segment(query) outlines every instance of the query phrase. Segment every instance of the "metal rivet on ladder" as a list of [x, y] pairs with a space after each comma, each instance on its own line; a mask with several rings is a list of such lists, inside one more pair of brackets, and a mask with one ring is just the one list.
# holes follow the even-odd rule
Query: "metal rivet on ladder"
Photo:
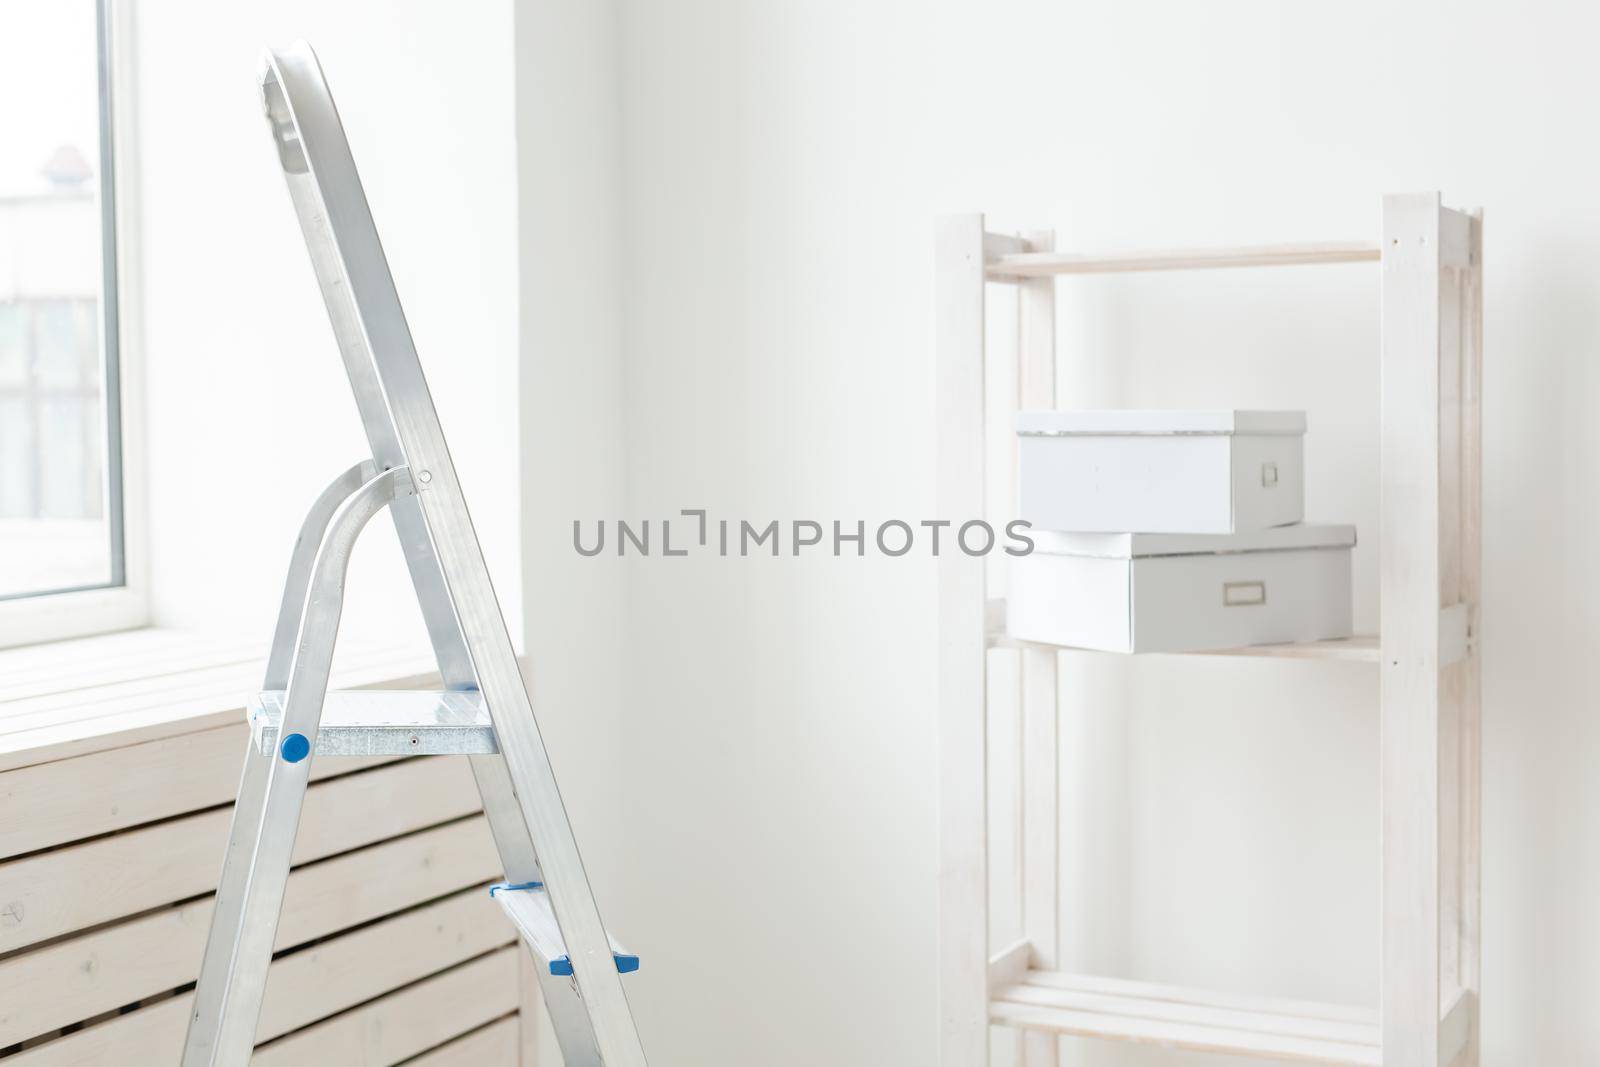
[[280, 748], [280, 752], [284, 760], [289, 763], [296, 763], [305, 759], [310, 752], [310, 743], [305, 735], [298, 733], [292, 733], [284, 738]]
[[418, 480], [425, 484], [431, 482], [432, 475], [430, 471], [426, 470], [423, 470], [418, 473]]

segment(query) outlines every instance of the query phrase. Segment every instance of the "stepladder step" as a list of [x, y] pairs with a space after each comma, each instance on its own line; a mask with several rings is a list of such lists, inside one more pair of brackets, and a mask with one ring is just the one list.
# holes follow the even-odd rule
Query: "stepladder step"
[[[557, 976], [572, 976], [572, 964], [549, 898], [541, 882], [498, 883], [490, 887], [491, 896], [499, 903], [540, 965], [548, 968], [549, 974]], [[618, 973], [624, 974], [639, 970], [640, 961], [637, 955], [629, 952], [607, 934]]]
[[[314, 745], [316, 756], [378, 756], [438, 754], [495, 754], [499, 749], [489, 711], [480, 693], [471, 691], [423, 691], [365, 690], [327, 692]], [[291, 750], [302, 742], [280, 736], [286, 694], [282, 691], [264, 691], [251, 700], [248, 711], [254, 745], [265, 754], [286, 746]]]

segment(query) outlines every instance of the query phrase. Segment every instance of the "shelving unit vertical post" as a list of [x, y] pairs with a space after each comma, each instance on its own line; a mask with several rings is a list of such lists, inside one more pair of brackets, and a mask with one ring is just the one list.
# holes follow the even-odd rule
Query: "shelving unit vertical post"
[[[1481, 709], [1480, 658], [1482, 267], [1482, 215], [1444, 208], [1437, 193], [1385, 196], [1379, 240], [1096, 254], [1058, 253], [1048, 231], [1012, 235], [987, 232], [981, 214], [941, 218], [936, 242], [938, 483], [940, 517], [958, 523], [986, 513], [985, 328], [987, 283], [1004, 282], [1016, 295], [1016, 407], [1053, 407], [1055, 279], [1089, 273], [1376, 262], [1380, 269], [1381, 345], [1380, 634], [1344, 640], [1235, 649], [1223, 654], [1367, 662], [1379, 671], [1382, 908], [1380, 1005], [1375, 1009], [1183, 988], [1065, 972], [1059, 942], [1058, 648], [1011, 640], [1004, 632], [1004, 604], [989, 600], [984, 560], [953, 552], [939, 556], [940, 880], [939, 986], [941, 1064], [957, 1067], [988, 1064], [991, 1024], [1018, 1028], [1021, 1067], [1056, 1067], [1062, 1034], [1298, 1061], [1374, 1067], [1476, 1067], [1478, 1061]], [[1016, 770], [1022, 822], [1016, 880], [1024, 937], [1010, 946], [989, 944], [988, 769], [992, 760], [1007, 760]], [[985, 661], [995, 647], [1018, 656], [1021, 723], [1017, 752], [988, 752]]]

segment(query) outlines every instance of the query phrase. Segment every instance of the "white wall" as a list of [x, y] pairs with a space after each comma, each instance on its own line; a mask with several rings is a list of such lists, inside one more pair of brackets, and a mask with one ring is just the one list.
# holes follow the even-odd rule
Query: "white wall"
[[[917, 518], [933, 514], [931, 224], [939, 211], [987, 209], [999, 225], [1054, 224], [1064, 245], [1092, 248], [1373, 235], [1381, 192], [1441, 187], [1450, 203], [1487, 207], [1484, 1048], [1486, 1064], [1578, 1063], [1600, 1040], [1596, 837], [1600, 792], [1587, 771], [1600, 740], [1583, 649], [1600, 635], [1593, 557], [1597, 306], [1587, 274], [1600, 252], [1591, 192], [1600, 158], [1581, 136], [1596, 86], [1588, 19], [1559, 4], [920, 4], [875, 0], [788, 5], [690, 1], [622, 4], [620, 20], [622, 274], [594, 278], [597, 315], [623, 295], [621, 415], [566, 438], [574, 452], [626, 442], [626, 513], [643, 518], [701, 506], [730, 517]], [[933, 572], [925, 559], [704, 559], [639, 561], [629, 575], [622, 720], [600, 719], [593, 744], [619, 736], [617, 796], [629, 820], [625, 881], [601, 888], [610, 917], [648, 959], [630, 994], [655, 1064], [925, 1064], [935, 1060], [935, 808]], [[1355, 667], [1071, 657], [1094, 700], [1066, 715], [1069, 962], [1105, 972], [1372, 1003], [1377, 958], [1375, 685]], [[1061, 295], [1062, 403], [1307, 407], [1312, 513], [1361, 525], [1359, 614], [1374, 617], [1377, 308], [1370, 267], [1070, 282]], [[529, 549], [571, 584], [601, 572], [536, 523]], [[1143, 1050], [1083, 1045], [1073, 1064], [1217, 1063]], [[609, 363], [579, 388], [580, 411], [598, 412]], [[572, 247], [538, 248], [523, 231], [527, 269]], [[523, 150], [524, 194], [551, 180]], [[603, 488], [583, 502], [602, 506], [619, 485], [605, 460]], [[593, 72], [574, 72], [578, 113]]]
[[[185, 2], [134, 5], [140, 244], [153, 615], [158, 624], [268, 637], [293, 539], [305, 510], [328, 479], [367, 454], [356, 411], [259, 106], [256, 75], [261, 49], [305, 37], [316, 47], [335, 95], [492, 572], [507, 594], [520, 586], [515, 107], [510, 2], [498, 0], [442, 8], [423, 2], [216, 4]], [[343, 634], [422, 639], [391, 525], [379, 520], [368, 529], [353, 564]], [[502, 596], [514, 633], [520, 630], [520, 597]]]
[[[521, 359], [520, 393], [526, 631], [531, 696], [602, 913], [626, 941], [635, 927], [627, 889], [634, 880], [645, 881], [628, 852], [631, 835], [621, 819], [630, 787], [618, 762], [629, 683], [626, 646], [627, 604], [622, 560], [577, 560], [571, 548], [571, 521], [618, 514], [624, 506], [624, 445], [628, 437], [622, 407], [621, 172], [615, 4], [598, 0], [541, 0], [516, 11]], [[559, 1062], [548, 1028], [541, 1033], [542, 1062]]]

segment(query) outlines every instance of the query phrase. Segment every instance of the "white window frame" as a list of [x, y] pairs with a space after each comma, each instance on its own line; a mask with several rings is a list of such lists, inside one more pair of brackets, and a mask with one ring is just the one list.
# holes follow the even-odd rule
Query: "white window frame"
[[[140, 260], [137, 227], [135, 111], [131, 20], [133, 0], [99, 0], [101, 33], [105, 44], [101, 51], [103, 84], [110, 97], [111, 182], [114, 217], [117, 382], [107, 382], [107, 397], [113, 385], [117, 386], [120, 436], [123, 583], [115, 586], [24, 596], [0, 601], [0, 648], [18, 646], [142, 627], [149, 622], [149, 603], [142, 388], [143, 358], [139, 292]], [[102, 313], [110, 302], [102, 299]]]

